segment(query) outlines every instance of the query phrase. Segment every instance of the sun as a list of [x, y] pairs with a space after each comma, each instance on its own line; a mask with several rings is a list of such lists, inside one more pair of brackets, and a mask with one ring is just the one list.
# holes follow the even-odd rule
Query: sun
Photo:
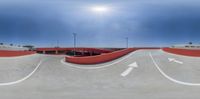
[[104, 13], [108, 12], [109, 8], [108, 10], [108, 7], [102, 6], [95, 6], [91, 8], [92, 11], [96, 13]]

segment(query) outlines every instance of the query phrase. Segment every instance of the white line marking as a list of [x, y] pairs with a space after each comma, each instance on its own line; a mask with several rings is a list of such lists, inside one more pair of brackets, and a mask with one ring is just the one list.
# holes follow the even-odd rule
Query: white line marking
[[168, 58], [169, 62], [174, 62], [179, 64], [183, 64], [183, 62], [179, 61], [174, 58]]
[[122, 61], [128, 58], [134, 54], [134, 53], [138, 51], [137, 49], [136, 51], [132, 52], [129, 54], [121, 58], [123, 59], [116, 61], [113, 62], [113, 63], [101, 66], [97, 67], [88, 67], [80, 66], [69, 63], [65, 62], [65, 58], [61, 60], [61, 63], [68, 66], [80, 69], [97, 69], [109, 67]]
[[126, 76], [135, 68], [139, 67], [138, 66], [136, 62], [133, 63], [129, 65], [128, 64], [129, 68], [127, 69], [122, 73], [121, 72], [121, 76], [125, 77]]
[[19, 80], [5, 83], [0, 83], [0, 86], [4, 86], [11, 85], [23, 82], [24, 81], [33, 75], [42, 63], [42, 61], [40, 61], [34, 70], [29, 74], [23, 78], [19, 79]]
[[151, 58], [155, 66], [164, 77], [173, 82], [179, 84], [190, 86], [200, 86], [200, 83], [194, 83], [184, 82], [177, 80], [173, 78], [172, 78], [163, 72], [155, 61], [155, 60], [152, 55], [150, 51], [149, 55]]

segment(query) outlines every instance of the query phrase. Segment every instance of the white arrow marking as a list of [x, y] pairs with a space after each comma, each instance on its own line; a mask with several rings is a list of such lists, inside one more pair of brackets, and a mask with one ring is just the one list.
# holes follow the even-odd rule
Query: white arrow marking
[[137, 62], [134, 62], [134, 63], [127, 65], [130, 67], [137, 68], [138, 66]]
[[121, 72], [121, 76], [125, 77], [126, 76], [134, 69], [132, 68], [137, 68], [138, 66], [136, 62], [133, 63], [129, 65], [128, 64], [129, 68], [127, 69], [122, 73]]
[[183, 62], [179, 61], [174, 58], [168, 58], [169, 62], [173, 62], [181, 64], [183, 64]]

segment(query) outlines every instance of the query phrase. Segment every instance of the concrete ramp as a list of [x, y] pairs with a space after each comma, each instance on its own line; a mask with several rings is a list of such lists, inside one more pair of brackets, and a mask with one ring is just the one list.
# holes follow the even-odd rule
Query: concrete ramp
[[1, 84], [2, 83], [6, 83], [15, 81], [20, 79], [24, 77], [33, 71], [34, 69], [40, 61], [41, 60], [41, 56], [37, 54], [33, 54], [35, 55], [31, 55], [19, 57], [11, 57], [7, 58], [9, 57], [3, 58], [1, 56], [0, 61], [0, 86]]
[[[168, 57], [172, 57], [179, 61], [187, 62], [184, 57], [179, 57], [173, 56], [166, 54], [159, 50], [139, 50], [132, 53], [125, 56], [126, 58], [121, 61], [117, 62], [115, 61], [109, 62], [111, 65], [106, 67], [93, 69], [81, 68], [72, 67], [67, 64], [62, 64], [61, 61], [65, 56], [43, 56], [44, 60], [38, 70], [28, 79], [20, 83], [10, 86], [1, 86], [0, 91], [1, 95], [0, 98], [7, 99], [15, 98], [16, 99], [42, 99], [46, 98], [51, 99], [67, 99], [65, 98], [75, 99], [131, 99], [135, 98], [140, 99], [146, 99], [148, 96], [148, 99], [171, 99], [169, 98], [178, 99], [198, 99], [200, 96], [199, 94], [200, 90], [200, 86], [190, 86], [174, 82], [164, 76], [160, 71], [161, 70], [169, 76], [177, 80], [188, 82], [198, 82], [198, 77], [193, 75], [189, 75], [184, 79], [180, 78], [186, 76], [180, 71], [184, 70], [190, 72], [191, 72], [189, 68], [194, 68], [198, 69], [195, 63], [199, 63], [199, 59], [190, 59], [197, 62], [187, 64], [194, 64], [189, 67], [174, 65], [175, 63], [168, 62]], [[130, 68], [132, 68], [126, 76], [121, 76], [121, 74]], [[194, 74], [197, 75], [198, 71], [195, 71]], [[160, 70], [156, 67], [159, 65]], [[114, 65], [112, 62], [116, 62]], [[81, 66], [80, 64], [76, 66]], [[157, 66], [155, 64], [156, 61]]]

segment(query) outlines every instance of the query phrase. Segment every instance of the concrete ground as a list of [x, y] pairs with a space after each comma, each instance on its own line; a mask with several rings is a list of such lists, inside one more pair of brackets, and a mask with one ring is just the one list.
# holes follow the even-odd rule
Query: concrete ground
[[199, 65], [200, 61], [200, 58], [187, 57], [166, 53], [160, 50], [138, 50], [127, 55], [114, 61], [102, 64], [96, 65], [79, 65], [68, 63], [63, 62], [64, 56], [38, 55], [17, 58], [17, 59], [0, 59], [0, 98], [3, 99], [136, 99], [171, 99], [200, 99], [200, 69]]

